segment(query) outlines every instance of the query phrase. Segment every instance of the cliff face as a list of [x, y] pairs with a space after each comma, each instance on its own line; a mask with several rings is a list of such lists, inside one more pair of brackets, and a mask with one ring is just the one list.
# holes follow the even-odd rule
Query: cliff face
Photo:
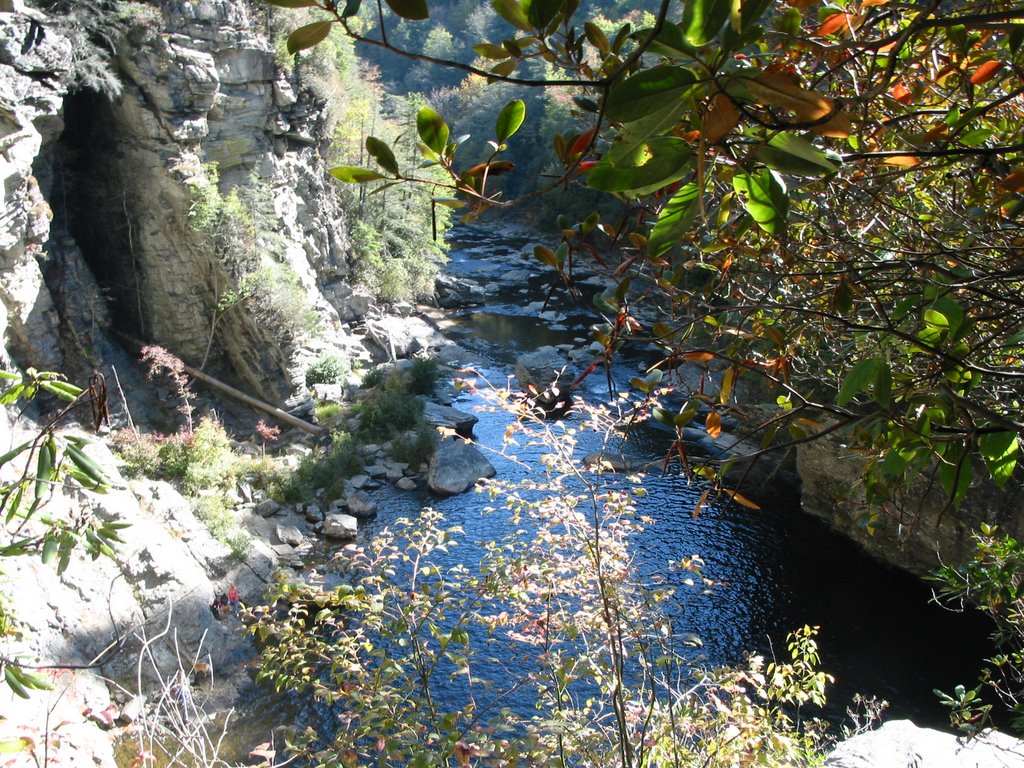
[[[4, 350], [18, 365], [73, 370], [99, 366], [109, 349], [104, 332], [112, 325], [125, 334], [164, 346], [194, 366], [208, 359], [207, 369], [270, 401], [281, 402], [292, 392], [302, 369], [294, 364], [315, 337], [343, 337], [337, 311], [323, 296], [345, 296], [348, 242], [321, 152], [327, 145], [318, 108], [296, 77], [283, 74], [250, 4], [228, 0], [173, 0], [149, 7], [143, 18], [123, 20], [110, 63], [124, 88], [117, 98], [70, 87], [71, 46], [54, 20], [38, 12], [0, 13], [0, 136], [5, 150], [0, 160], [7, 207], [0, 228], [0, 291], [8, 310]], [[197, 221], [198, 198], [222, 207], [219, 218]], [[231, 198], [231, 189], [256, 189], [262, 195], [258, 217], [237, 214], [255, 210], [257, 195]]]
[[802, 480], [801, 506], [804, 511], [824, 520], [840, 532], [856, 541], [877, 558], [920, 576], [930, 575], [941, 565], [956, 565], [971, 559], [974, 551], [974, 537], [981, 524], [997, 525], [1003, 532], [1020, 540], [1024, 539], [1024, 488], [1012, 480], [1002, 491], [986, 478], [981, 468], [975, 472], [975, 480], [960, 508], [953, 509], [937, 478], [922, 475], [898, 500], [885, 504], [881, 510], [872, 510], [866, 501], [862, 477], [864, 461], [844, 445], [841, 437], [834, 434], [798, 447], [796, 468]]

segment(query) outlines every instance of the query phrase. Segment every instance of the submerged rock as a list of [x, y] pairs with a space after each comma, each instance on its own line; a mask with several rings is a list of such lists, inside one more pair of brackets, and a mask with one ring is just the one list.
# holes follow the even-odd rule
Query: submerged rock
[[462, 439], [454, 438], [440, 442], [429, 463], [427, 478], [428, 485], [433, 492], [443, 495], [454, 495], [466, 491], [481, 479], [493, 477], [496, 473], [495, 468], [475, 446]]

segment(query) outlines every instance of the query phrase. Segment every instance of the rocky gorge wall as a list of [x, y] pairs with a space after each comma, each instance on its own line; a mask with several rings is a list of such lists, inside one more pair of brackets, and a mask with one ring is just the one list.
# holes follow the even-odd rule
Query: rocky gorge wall
[[[294, 74], [281, 69], [251, 4], [218, 0], [178, 0], [151, 6], [142, 18], [125, 20], [108, 63], [120, 85], [120, 94], [96, 93], [74, 85], [75, 53], [56, 20], [34, 10], [0, 14], [0, 172], [5, 188], [5, 212], [0, 224], [0, 292], [8, 313], [3, 330], [5, 357], [19, 365], [76, 372], [100, 367], [116, 350], [106, 332], [112, 326], [128, 336], [164, 346], [193, 366], [209, 360], [209, 371], [277, 405], [295, 392], [306, 360], [327, 345], [347, 344], [337, 307], [351, 320], [347, 235], [322, 154], [330, 137], [323, 136], [322, 108]], [[255, 274], [281, 274], [303, 303], [291, 311], [308, 313], [316, 331], [273, 329], [245, 299], [225, 308], [224, 297], [241, 294], [238, 268], [226, 263], [211, 233], [194, 225], [195, 192], [218, 178], [220, 196], [259, 180], [273, 209], [262, 214], [264, 230], [274, 243], [254, 242], [250, 248], [259, 259], [246, 267]]]

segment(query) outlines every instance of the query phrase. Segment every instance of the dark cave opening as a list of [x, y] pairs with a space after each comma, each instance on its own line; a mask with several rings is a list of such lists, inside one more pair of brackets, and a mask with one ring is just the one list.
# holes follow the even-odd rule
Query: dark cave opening
[[[126, 198], [123, 156], [112, 106], [107, 97], [85, 90], [67, 96], [64, 102], [64, 130], [52, 153], [49, 198], [54, 217], [51, 229], [51, 242], [59, 244], [70, 236], [81, 251], [86, 263], [98, 282], [116, 328], [130, 335], [144, 337], [143, 318], [139, 304], [138, 284], [141, 277], [134, 256], [135, 244], [130, 202]], [[50, 249], [59, 262], [62, 248]]]

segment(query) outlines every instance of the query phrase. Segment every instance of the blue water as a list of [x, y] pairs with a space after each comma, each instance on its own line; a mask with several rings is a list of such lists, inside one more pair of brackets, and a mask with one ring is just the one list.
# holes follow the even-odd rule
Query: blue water
[[[702, 490], [674, 470], [663, 476], [657, 471], [647, 474], [638, 513], [653, 520], [635, 539], [636, 569], [643, 578], [666, 578], [679, 592], [668, 608], [676, 634], [698, 636], [700, 647], [686, 651], [695, 664], [710, 666], [742, 664], [750, 652], [785, 658], [785, 634], [805, 624], [821, 627], [819, 642], [823, 669], [834, 676], [826, 716], [839, 723], [855, 692], [888, 700], [888, 718], [908, 717], [922, 725], [942, 727], [948, 717], [931, 690], [975, 681], [982, 657], [991, 652], [985, 623], [976, 616], [952, 613], [932, 603], [929, 588], [916, 579], [867, 557], [856, 545], [800, 511], [796, 493], [776, 492], [757, 511], [730, 502], [707, 504], [696, 518], [692, 512]], [[580, 343], [580, 323], [595, 322], [594, 312], [555, 294], [550, 307], [565, 314], [567, 330], [549, 330], [550, 323], [522, 306], [547, 294], [546, 278], [538, 274], [524, 278], [520, 288], [502, 288], [486, 306], [463, 310], [448, 335], [467, 351], [463, 363], [499, 385], [509, 380], [515, 358], [543, 344]], [[464, 531], [448, 563], [478, 563], [484, 544], [513, 533], [504, 511], [486, 512], [495, 503], [484, 494], [471, 492], [448, 498], [384, 490], [377, 518], [361, 529], [364, 540], [403, 517], [415, 519], [424, 506], [432, 506]], [[486, 279], [509, 269], [509, 257], [521, 253], [528, 240], [498, 241], [483, 228], [459, 230], [449, 269], [456, 274]], [[505, 481], [525, 477], [523, 466], [500, 455], [510, 415], [490, 408], [482, 396], [465, 391], [453, 405], [480, 418], [473, 435]], [[330, 727], [332, 713], [298, 699], [280, 700], [257, 695], [245, 720], [270, 727], [286, 712], [287, 721]], [[649, 428], [630, 436], [629, 451], [651, 458], [661, 457], [668, 446], [665, 433]], [[688, 575], [665, 567], [689, 555], [703, 560], [703, 575], [715, 583], [710, 590], [688, 587], [682, 580]], [[608, 398], [607, 379], [599, 372], [585, 380], [585, 395], [596, 400]], [[636, 372], [636, 362], [628, 362], [612, 373], [620, 387]], [[536, 463], [537, 454], [519, 450], [518, 459]], [[504, 702], [528, 708], [528, 698]], [[528, 258], [518, 266], [531, 269]]]

